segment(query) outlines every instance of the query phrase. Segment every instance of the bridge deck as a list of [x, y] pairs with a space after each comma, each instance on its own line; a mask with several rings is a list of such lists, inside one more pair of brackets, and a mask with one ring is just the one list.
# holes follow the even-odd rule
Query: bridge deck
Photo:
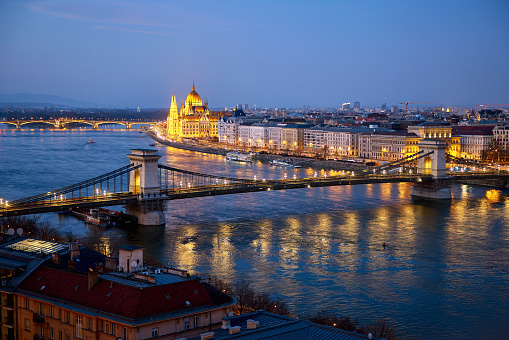
[[[77, 207], [84, 208], [93, 208], [106, 206], [121, 205], [139, 201], [184, 199], [189, 198], [266, 191], [333, 186], [369, 184], [432, 181], [431, 175], [413, 174], [393, 174], [388, 175], [339, 176], [333, 177], [274, 180], [246, 180], [235, 183], [227, 184], [197, 186], [186, 188], [161, 189], [159, 193], [150, 195], [142, 195], [129, 192], [76, 198], [47, 200], [9, 206], [0, 205], [0, 217], [15, 216], [63, 211]], [[452, 181], [461, 181], [481, 179], [504, 179], [509, 182], [509, 177], [506, 173], [494, 172], [482, 172], [480, 173], [457, 173], [447, 177]]]

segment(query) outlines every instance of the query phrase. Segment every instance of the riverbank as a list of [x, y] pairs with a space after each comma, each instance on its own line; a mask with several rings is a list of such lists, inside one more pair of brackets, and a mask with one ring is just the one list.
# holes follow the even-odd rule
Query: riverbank
[[[359, 171], [366, 169], [366, 165], [362, 163], [357, 163], [338, 160], [323, 160], [300, 156], [289, 156], [264, 153], [257, 153], [254, 158], [265, 163], [278, 159], [282, 159], [287, 162], [300, 165], [304, 167], [308, 167], [319, 170], [323, 169], [332, 170]], [[176, 148], [198, 152], [227, 156], [225, 155], [232, 150], [229, 149], [204, 145], [200, 145], [195, 143], [170, 141], [159, 137], [153, 130], [146, 130], [147, 135], [160, 144]]]

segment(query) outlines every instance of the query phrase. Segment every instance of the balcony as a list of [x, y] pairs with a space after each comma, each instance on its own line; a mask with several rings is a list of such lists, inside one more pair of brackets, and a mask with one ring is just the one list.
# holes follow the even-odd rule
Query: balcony
[[4, 320], [3, 326], [7, 327], [8, 328], [13, 328], [15, 327], [14, 318], [15, 317], [5, 317]]
[[37, 313], [34, 313], [33, 316], [33, 320], [34, 324], [41, 324], [45, 323], [45, 321], [44, 316]]

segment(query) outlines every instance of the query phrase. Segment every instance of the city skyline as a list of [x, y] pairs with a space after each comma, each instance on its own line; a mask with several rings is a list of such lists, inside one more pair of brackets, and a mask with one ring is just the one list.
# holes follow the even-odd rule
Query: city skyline
[[301, 2], [257, 2], [253, 4], [222, 2], [218, 5], [200, 1], [192, 4], [181, 2], [169, 4], [161, 1], [138, 2], [60, 1], [5, 1], [0, 4], [0, 40], [4, 48], [0, 60], [0, 93], [45, 93], [98, 104], [121, 107], [169, 107], [172, 94], [184, 99], [194, 80], [198, 93], [215, 108], [247, 103], [251, 107], [340, 107], [342, 103], [359, 101], [362, 106], [380, 106], [387, 97], [387, 105], [396, 105], [400, 102], [424, 101], [446, 106], [470, 106], [478, 104], [507, 104], [508, 54], [509, 22], [505, 19], [509, 11], [509, 4], [503, 1], [431, 1], [423, 3], [398, 1], [332, 2], [309, 3]]

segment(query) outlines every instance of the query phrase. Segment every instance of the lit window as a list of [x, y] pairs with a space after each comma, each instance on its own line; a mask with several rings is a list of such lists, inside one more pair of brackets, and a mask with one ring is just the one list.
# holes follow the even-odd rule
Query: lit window
[[158, 335], [158, 328], [152, 328], [152, 337], [157, 337]]
[[82, 316], [80, 315], [76, 315], [75, 333], [75, 336], [79, 338], [81, 338], [83, 337], [82, 330]]

